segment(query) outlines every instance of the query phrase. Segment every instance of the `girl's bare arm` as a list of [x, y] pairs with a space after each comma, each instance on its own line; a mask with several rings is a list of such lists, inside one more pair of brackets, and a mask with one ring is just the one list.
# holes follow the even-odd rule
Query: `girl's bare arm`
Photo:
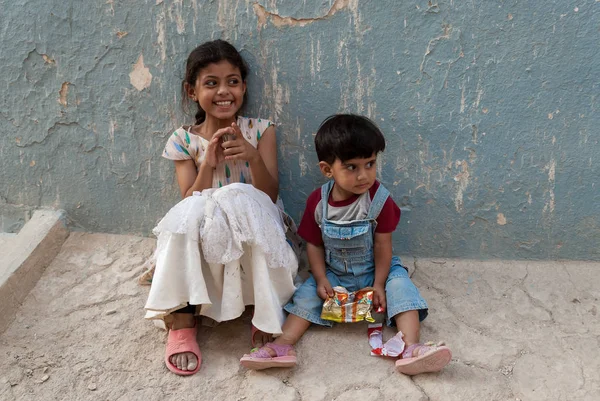
[[258, 152], [260, 157], [253, 160], [249, 161], [253, 180], [253, 185], [257, 188], [269, 195], [273, 202], [276, 202], [278, 195], [278, 176], [277, 153], [277, 148], [275, 130], [274, 126], [269, 126], [264, 132], [258, 144]]
[[175, 161], [175, 165], [176, 175], [182, 198], [184, 198], [192, 195], [194, 191], [201, 191], [211, 187], [212, 185], [213, 168], [206, 163], [202, 163], [200, 168], [197, 172], [195, 162], [189, 159], [187, 160], [181, 160]]

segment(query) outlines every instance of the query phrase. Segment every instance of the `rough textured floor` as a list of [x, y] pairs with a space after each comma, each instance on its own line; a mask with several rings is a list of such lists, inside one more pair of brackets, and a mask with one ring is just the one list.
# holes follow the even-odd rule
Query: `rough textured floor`
[[3, 254], [9, 250], [11, 245], [14, 241], [16, 237], [16, 235], [17, 234], [0, 232], [0, 252]]
[[151, 253], [155, 242], [150, 239], [115, 235], [72, 233], [60, 252], [26, 300], [13, 324], [0, 337], [0, 400], [39, 400], [311, 400], [591, 400], [600, 400], [600, 327], [597, 305], [600, 294], [600, 263], [570, 262], [526, 262], [450, 260], [403, 260], [413, 268], [413, 279], [430, 305], [430, 315], [422, 327], [423, 340], [446, 340], [454, 352], [452, 363], [441, 373], [410, 378], [396, 373], [392, 361], [370, 356], [365, 325], [356, 324], [327, 329], [311, 328], [298, 345], [299, 365], [294, 369], [251, 372], [239, 367], [238, 359], [249, 350], [250, 321], [248, 316], [212, 328], [202, 327], [198, 336], [204, 363], [198, 375], [184, 378], [173, 375], [163, 365], [165, 333], [143, 319], [143, 307], [148, 288], [138, 286], [135, 279], [142, 263]]

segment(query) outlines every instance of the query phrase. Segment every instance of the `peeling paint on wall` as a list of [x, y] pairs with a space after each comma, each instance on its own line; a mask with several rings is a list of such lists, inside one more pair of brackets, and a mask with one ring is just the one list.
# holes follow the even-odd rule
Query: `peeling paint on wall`
[[317, 21], [320, 21], [331, 17], [339, 11], [349, 7], [356, 11], [358, 4], [358, 0], [335, 0], [335, 1], [325, 16], [310, 18], [297, 18], [289, 16], [282, 16], [274, 12], [267, 11], [266, 7], [256, 2], [253, 3], [253, 8], [258, 20], [258, 28], [259, 30], [266, 25], [267, 21], [269, 21], [278, 28], [290, 26], [297, 27], [304, 27]]
[[506, 225], [507, 221], [506, 218], [503, 213], [499, 213], [498, 212], [496, 221], [498, 225]]
[[454, 201], [455, 207], [457, 212], [462, 211], [464, 206], [464, 200], [463, 202], [464, 193], [468, 186], [469, 182], [470, 174], [468, 168], [468, 163], [464, 160], [456, 162], [456, 167], [460, 168], [460, 172], [453, 178], [458, 184]]
[[3, 6], [3, 18], [13, 22], [3, 33], [0, 62], [0, 152], [0, 210], [29, 210], [41, 206], [64, 207], [74, 227], [92, 231], [147, 234], [178, 197], [172, 162], [160, 158], [165, 141], [175, 128], [194, 119], [182, 112], [180, 86], [187, 54], [202, 41], [223, 37], [235, 44], [249, 64], [248, 99], [244, 113], [275, 120], [277, 128], [281, 196], [290, 215], [299, 220], [308, 194], [323, 182], [313, 147], [313, 136], [324, 117], [337, 112], [363, 113], [373, 119], [386, 135], [386, 150], [378, 164], [378, 175], [404, 212], [394, 239], [395, 252], [420, 256], [491, 258], [568, 258], [600, 260], [600, 236], [598, 102], [600, 90], [600, 8], [596, 0], [548, 0], [542, 5], [532, 2], [461, 2], [450, 0], [412, 2], [340, 0], [254, 0], [115, 2], [88, 2], [84, 8], [72, 2], [38, 2], [30, 14], [28, 2]]
[[59, 103], [64, 106], [68, 106], [67, 99], [69, 86], [70, 82], [65, 82], [61, 85], [61, 89], [59, 91]]
[[555, 184], [556, 164], [555, 160], [551, 160], [549, 164], [545, 168], [548, 173], [548, 186], [547, 193], [548, 197], [547, 201], [544, 206], [543, 211], [544, 215], [553, 215], [555, 208], [555, 192], [554, 194]]
[[140, 55], [137, 61], [134, 65], [132, 70], [129, 75], [130, 79], [130, 83], [139, 91], [141, 91], [149, 87], [152, 81], [152, 75], [150, 72], [149, 68], [145, 67], [144, 64], [143, 55]]

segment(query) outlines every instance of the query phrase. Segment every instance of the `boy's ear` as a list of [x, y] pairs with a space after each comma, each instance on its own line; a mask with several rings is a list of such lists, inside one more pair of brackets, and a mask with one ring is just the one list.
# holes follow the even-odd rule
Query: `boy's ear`
[[324, 161], [320, 161], [319, 163], [319, 167], [323, 175], [328, 178], [332, 178], [333, 176], [332, 168], [330, 164]]
[[197, 100], [195, 92], [194, 87], [186, 82], [185, 84], [184, 82], [184, 88], [186, 93], [188, 97], [194, 101], [198, 101]]

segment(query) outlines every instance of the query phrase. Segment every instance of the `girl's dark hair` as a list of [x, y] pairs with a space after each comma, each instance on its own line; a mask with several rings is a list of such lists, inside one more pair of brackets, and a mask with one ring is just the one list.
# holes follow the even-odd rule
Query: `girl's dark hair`
[[379, 128], [367, 117], [350, 114], [337, 114], [329, 117], [323, 122], [319, 128], [315, 137], [315, 147], [319, 161], [324, 161], [329, 164], [333, 164], [337, 158], [342, 162], [356, 158], [368, 158], [381, 152], [385, 149], [385, 139]]
[[[227, 61], [235, 67], [239, 68], [242, 79], [244, 82], [248, 73], [248, 68], [245, 62], [235, 47], [226, 41], [218, 39], [213, 41], [206, 42], [195, 48], [189, 55], [186, 64], [185, 77], [182, 82], [182, 99], [184, 110], [188, 110], [188, 98], [186, 88], [186, 83], [194, 88], [199, 72], [210, 64]], [[198, 110], [195, 115], [196, 124], [200, 124], [206, 119], [206, 113], [197, 105]]]

